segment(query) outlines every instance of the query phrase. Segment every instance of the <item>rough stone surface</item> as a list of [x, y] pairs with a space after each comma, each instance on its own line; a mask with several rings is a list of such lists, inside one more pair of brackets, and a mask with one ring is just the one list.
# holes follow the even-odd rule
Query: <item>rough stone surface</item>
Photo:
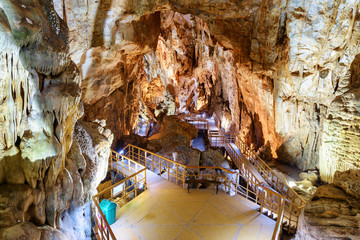
[[334, 185], [339, 187], [343, 189], [347, 194], [359, 199], [360, 199], [360, 170], [354, 170], [350, 169], [350, 170], [343, 172], [337, 171], [334, 176]]
[[[273, 157], [296, 166], [302, 170], [320, 168], [322, 180], [331, 181], [331, 175], [338, 169], [344, 170], [357, 166], [354, 160], [344, 169], [341, 157], [351, 153], [355, 156], [358, 152], [357, 148], [351, 149], [344, 144], [334, 147], [339, 141], [347, 143], [345, 135], [354, 133], [351, 141], [356, 145], [358, 129], [346, 130], [346, 121], [357, 122], [358, 109], [354, 108], [346, 115], [341, 109], [356, 102], [356, 94], [347, 93], [343, 87], [349, 78], [353, 80], [357, 63], [354, 59], [359, 52], [358, 42], [360, 35], [358, 15], [359, 2], [354, 0], [348, 1], [254, 1], [216, 2], [204, 0], [198, 1], [151, 1], [143, 0], [134, 4], [130, 2], [106, 1], [84, 4], [71, 1], [55, 1], [55, 7], [69, 27], [70, 50], [85, 79], [82, 86], [88, 119], [92, 119], [98, 114], [104, 114], [116, 139], [129, 133], [137, 123], [139, 113], [145, 119], [153, 118], [161, 112], [207, 111], [216, 112], [222, 121], [224, 128], [235, 130], [250, 145], [256, 150], [266, 143], [270, 143]], [[332, 171], [326, 169], [327, 161], [335, 161]], [[340, 129], [345, 129], [334, 135], [326, 129]], [[127, 105], [121, 104], [124, 98]]]
[[[0, 60], [0, 132], [0, 186], [1, 190], [0, 211], [0, 239], [67, 239], [63, 233], [74, 231], [72, 227], [61, 228], [59, 221], [60, 215], [66, 212], [71, 204], [81, 207], [84, 203], [89, 201], [96, 187], [91, 184], [97, 184], [105, 176], [104, 171], [98, 171], [106, 166], [112, 139], [111, 133], [100, 127], [96, 129], [99, 134], [90, 133], [86, 143], [80, 144], [76, 141], [73, 148], [74, 130], [78, 120], [83, 114], [83, 105], [81, 99], [81, 78], [80, 71], [70, 57], [69, 34], [67, 24], [56, 12], [52, 1], [4, 1], [0, 2]], [[93, 141], [94, 145], [89, 147], [97, 158], [90, 156], [86, 166], [82, 165], [84, 153], [77, 151]], [[66, 159], [71, 148], [73, 160]], [[84, 237], [72, 237], [71, 239], [87, 239]], [[91, 232], [91, 223], [85, 227]], [[102, 140], [98, 140], [98, 135], [102, 136]], [[81, 217], [91, 219], [89, 215]], [[86, 232], [83, 227], [79, 232]], [[42, 230], [36, 226], [43, 226]], [[90, 232], [86, 238], [90, 238]]]
[[163, 115], [156, 126], [155, 126], [146, 148], [149, 150], [167, 158], [188, 166], [199, 166], [200, 162], [200, 151], [191, 147], [190, 146], [191, 140], [197, 137], [197, 129], [192, 125], [188, 123], [181, 121], [177, 117], [173, 116], [169, 116]]
[[222, 153], [218, 150], [209, 149], [207, 150], [202, 152], [200, 162], [202, 166], [221, 166], [224, 161], [224, 157]]
[[[59, 216], [73, 204], [78, 205], [89, 200], [89, 195], [84, 196], [82, 192], [92, 192], [91, 185], [97, 183], [104, 171], [95, 172], [105, 161], [107, 152], [108, 140], [91, 142], [92, 126], [83, 125], [77, 121], [84, 114], [83, 120], [90, 122], [100, 117], [107, 120], [108, 128], [114, 132], [116, 140], [130, 133], [140, 120], [139, 114], [143, 119], [157, 121], [165, 114], [181, 113], [187, 111], [217, 113], [225, 130], [233, 130], [256, 151], [266, 144], [270, 142], [272, 157], [295, 166], [304, 171], [319, 169], [321, 180], [332, 183], [335, 171], [359, 168], [359, 88], [359, 41], [360, 35], [359, 0], [320, 0], [220, 1], [198, 0], [80, 1], [65, 0], [43, 1], [1, 0], [0, 5], [0, 147], [0, 185], [25, 185], [15, 195], [32, 190], [33, 201], [28, 209], [0, 207], [10, 222], [1, 224], [8, 227], [16, 226], [15, 221], [26, 212], [31, 222], [57, 226]], [[185, 137], [153, 139], [152, 146], [156, 151], [166, 140], [171, 150], [177, 143], [188, 143], [190, 134]], [[92, 149], [79, 139], [73, 139], [74, 128], [94, 145]], [[198, 152], [190, 150], [185, 156], [197, 156]]]
[[359, 225], [360, 223], [360, 209], [358, 189], [359, 185], [359, 171], [352, 170], [344, 172], [336, 172], [334, 179], [334, 184], [320, 186], [306, 205], [304, 210], [300, 217], [299, 227], [295, 239], [299, 240], [306, 239], [359, 239], [360, 233]]

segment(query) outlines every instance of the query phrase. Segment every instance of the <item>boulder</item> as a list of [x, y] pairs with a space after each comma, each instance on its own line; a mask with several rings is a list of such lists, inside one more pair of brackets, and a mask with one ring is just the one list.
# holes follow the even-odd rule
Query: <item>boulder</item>
[[[357, 171], [350, 170], [345, 172], [337, 172], [334, 177], [334, 182], [337, 182], [337, 184], [324, 185], [319, 187], [306, 205], [300, 216], [298, 229], [295, 240], [316, 239], [359, 239], [360, 233], [360, 198], [356, 191], [360, 179]], [[349, 184], [345, 184], [348, 180]]]
[[205, 166], [221, 166], [224, 161], [224, 157], [222, 153], [219, 150], [209, 149], [204, 151], [201, 154], [200, 165]]

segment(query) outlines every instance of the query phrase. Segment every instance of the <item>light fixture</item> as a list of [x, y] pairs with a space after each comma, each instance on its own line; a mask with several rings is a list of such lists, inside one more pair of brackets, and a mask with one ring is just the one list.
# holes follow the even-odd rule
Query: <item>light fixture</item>
[[119, 150], [119, 154], [122, 155], [124, 153], [122, 149], [120, 152]]
[[202, 117], [205, 118], [206, 116], [205, 112], [204, 114], [203, 112]]

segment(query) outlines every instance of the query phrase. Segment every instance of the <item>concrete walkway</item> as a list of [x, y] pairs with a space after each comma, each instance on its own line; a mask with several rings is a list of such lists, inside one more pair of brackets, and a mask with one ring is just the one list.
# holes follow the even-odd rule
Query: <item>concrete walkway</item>
[[151, 240], [170, 240], [174, 239], [195, 240], [201, 239], [206, 240], [235, 240], [239, 239], [250, 240], [260, 240], [271, 239], [276, 222], [261, 214], [257, 211], [258, 206], [247, 201], [238, 196], [233, 198], [222, 192], [216, 193], [215, 188], [201, 189], [190, 189], [189, 195], [186, 189], [169, 182], [150, 171], [147, 171], [148, 190], [143, 193], [120, 209], [117, 210], [117, 221], [111, 227], [117, 239], [121, 239], [130, 240], [134, 239]]

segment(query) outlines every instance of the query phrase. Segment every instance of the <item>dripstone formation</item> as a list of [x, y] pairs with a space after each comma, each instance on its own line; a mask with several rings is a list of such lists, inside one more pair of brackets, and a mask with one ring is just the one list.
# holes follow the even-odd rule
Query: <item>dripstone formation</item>
[[[157, 122], [161, 116], [189, 112], [217, 113], [224, 129], [235, 132], [255, 151], [266, 148], [268, 157], [293, 165], [303, 171], [319, 170], [321, 181], [335, 184], [340, 190], [331, 185], [326, 191], [342, 192], [346, 199], [355, 198], [341, 186], [336, 185], [334, 172], [360, 168], [360, 129], [359, 76], [360, 0], [286, 0], [231, 0], [227, 1], [191, 0], [114, 0], [86, 1], [56, 0], [0, 0], [0, 229], [0, 238], [11, 239], [22, 236], [29, 236], [33, 239], [87, 239], [91, 237], [91, 197], [98, 183], [104, 178], [111, 145], [117, 151], [125, 135], [130, 134], [140, 121]], [[304, 222], [313, 220], [308, 215], [316, 201], [311, 201], [304, 214]], [[319, 190], [320, 203], [325, 195]]]

